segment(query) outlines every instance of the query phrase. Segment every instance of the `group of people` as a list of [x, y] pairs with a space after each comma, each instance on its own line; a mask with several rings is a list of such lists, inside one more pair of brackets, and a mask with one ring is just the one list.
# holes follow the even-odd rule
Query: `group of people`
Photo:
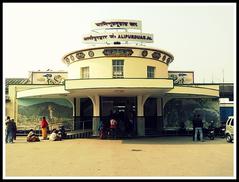
[[[49, 137], [49, 140], [52, 141], [60, 141], [65, 138], [66, 138], [66, 134], [64, 130], [64, 126], [63, 128], [62, 126], [60, 130], [54, 129], [52, 131]], [[27, 137], [27, 142], [39, 142], [40, 140], [40, 139], [35, 133], [33, 129], [31, 129], [28, 134]], [[42, 137], [43, 140], [47, 140], [48, 138], [43, 139]]]
[[13, 118], [12, 120], [9, 115], [8, 117], [7, 115], [7, 118], [5, 124], [6, 127], [5, 132], [6, 133], [5, 140], [6, 143], [13, 143], [13, 140], [16, 140], [16, 133], [17, 129], [16, 124]]
[[[101, 121], [98, 129], [100, 138], [102, 139], [106, 138], [107, 135], [110, 135], [114, 140], [117, 136], [117, 133], [118, 123], [115, 116], [114, 118], [113, 115], [110, 120], [109, 132], [107, 129], [107, 125], [103, 122]], [[15, 121], [8, 116], [5, 123], [6, 127], [5, 133], [6, 131], [6, 143], [13, 143], [13, 140], [16, 140], [16, 133], [17, 129]], [[196, 141], [198, 140], [198, 133], [200, 136], [200, 141], [204, 142], [203, 137], [203, 123], [200, 114], [195, 114], [193, 120], [193, 140]], [[55, 129], [52, 130], [52, 132], [49, 137], [49, 140], [54, 141], [59, 141], [66, 137], [67, 135], [65, 131], [64, 126], [61, 126], [59, 130]], [[49, 125], [45, 117], [43, 117], [41, 121], [42, 140], [48, 140], [47, 136], [49, 129]], [[33, 129], [31, 129], [28, 134], [27, 137], [27, 142], [36, 142], [40, 141], [39, 137], [35, 134]]]
[[117, 123], [116, 119], [111, 118], [110, 121], [110, 125], [108, 130], [106, 123], [102, 121], [101, 120], [99, 126], [98, 130], [99, 132], [99, 136], [101, 139], [105, 139], [108, 135], [109, 136], [113, 139], [116, 139], [117, 135], [117, 129], [118, 121]]
[[[60, 141], [65, 138], [66, 138], [67, 135], [64, 127], [65, 126], [61, 126], [59, 130], [55, 129], [53, 129], [49, 137], [49, 140], [52, 141]], [[48, 140], [48, 137], [47, 137], [49, 129], [49, 125], [45, 117], [43, 117], [41, 121], [42, 140]], [[34, 133], [33, 129], [31, 129], [27, 137], [27, 141], [30, 142], [35, 142], [40, 141], [39, 137]]]
[[[67, 135], [64, 126], [62, 126], [58, 129], [60, 130], [54, 129], [53, 129], [48, 139], [48, 137], [47, 136], [49, 131], [49, 125], [46, 119], [46, 117], [43, 117], [40, 124], [41, 125], [42, 139], [43, 140], [44, 140], [59, 141], [67, 137]], [[13, 143], [13, 140], [16, 140], [16, 136], [17, 128], [14, 119], [11, 119], [8, 115], [5, 123], [6, 127], [5, 131], [6, 135], [6, 143]], [[27, 142], [39, 142], [40, 140], [39, 136], [37, 135], [36, 134], [33, 129], [30, 129], [28, 134], [27, 137]]]
[[122, 116], [119, 112], [118, 114], [116, 110], [115, 112], [111, 112], [110, 116], [108, 121], [102, 121], [100, 120], [98, 131], [99, 131], [99, 137], [102, 139], [108, 138], [115, 139], [118, 137], [131, 137], [133, 134], [133, 120], [130, 120], [130, 117], [125, 117], [124, 115]]

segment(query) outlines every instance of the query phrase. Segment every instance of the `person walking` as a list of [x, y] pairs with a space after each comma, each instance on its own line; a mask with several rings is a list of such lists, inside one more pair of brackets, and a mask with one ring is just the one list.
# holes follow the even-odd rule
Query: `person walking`
[[43, 117], [41, 121], [41, 125], [42, 135], [42, 139], [45, 140], [47, 139], [47, 135], [48, 125], [49, 125], [45, 117]]
[[194, 123], [195, 129], [194, 141], [197, 141], [197, 136], [199, 132], [200, 135], [200, 141], [204, 142], [203, 137], [203, 123], [201, 118], [199, 114], [198, 114], [195, 120], [195, 125]]

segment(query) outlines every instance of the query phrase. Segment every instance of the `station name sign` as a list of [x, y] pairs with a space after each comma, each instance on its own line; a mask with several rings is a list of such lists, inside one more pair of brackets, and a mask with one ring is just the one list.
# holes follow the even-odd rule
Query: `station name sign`
[[90, 34], [83, 36], [83, 43], [104, 43], [117, 42], [128, 41], [132, 41], [148, 43], [152, 43], [153, 41], [153, 34], [142, 33], [128, 32], [117, 32], [115, 33], [106, 33]]
[[141, 31], [142, 23], [142, 22], [138, 20], [108, 20], [110, 21], [106, 21], [94, 22], [92, 25], [92, 29], [103, 29], [114, 28], [121, 29], [119, 28], [134, 29], [140, 29]]

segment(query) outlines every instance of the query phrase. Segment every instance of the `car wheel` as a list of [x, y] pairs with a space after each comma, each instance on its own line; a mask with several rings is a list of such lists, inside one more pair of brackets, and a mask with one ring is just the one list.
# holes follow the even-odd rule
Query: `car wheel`
[[231, 136], [228, 134], [226, 136], [226, 140], [227, 142], [231, 142], [232, 140]]

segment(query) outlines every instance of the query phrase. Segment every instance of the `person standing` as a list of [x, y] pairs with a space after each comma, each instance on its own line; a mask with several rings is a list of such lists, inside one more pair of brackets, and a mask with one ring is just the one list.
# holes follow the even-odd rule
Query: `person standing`
[[196, 116], [198, 115], [194, 114], [192, 121], [193, 131], [193, 135], [192, 133], [193, 137], [193, 142], [195, 139], [195, 130]]
[[41, 125], [42, 135], [42, 139], [45, 140], [47, 139], [47, 135], [48, 125], [49, 125], [45, 117], [43, 117], [41, 121]]
[[7, 118], [5, 122], [5, 142], [8, 143], [8, 133], [7, 126], [10, 121], [10, 116], [7, 116]]
[[6, 123], [6, 127], [7, 139], [7, 143], [13, 143], [14, 134], [15, 128], [14, 124], [14, 120], [11, 120], [11, 119]]
[[16, 134], [17, 130], [16, 123], [14, 120], [15, 119], [12, 119], [13, 131], [13, 140], [16, 140]]
[[116, 120], [112, 118], [110, 121], [110, 126], [111, 134], [113, 139], [116, 139], [117, 135], [116, 137], [117, 123], [117, 121]]
[[203, 123], [201, 118], [199, 114], [198, 114], [195, 120], [195, 130], [194, 141], [197, 141], [197, 135], [199, 131], [200, 136], [200, 140], [203, 142], [204, 141], [203, 138], [203, 129], [202, 131], [203, 127]]
[[102, 120], [100, 120], [99, 123], [98, 132], [99, 130], [99, 135], [100, 139], [104, 139], [105, 137], [105, 129], [104, 124]]

